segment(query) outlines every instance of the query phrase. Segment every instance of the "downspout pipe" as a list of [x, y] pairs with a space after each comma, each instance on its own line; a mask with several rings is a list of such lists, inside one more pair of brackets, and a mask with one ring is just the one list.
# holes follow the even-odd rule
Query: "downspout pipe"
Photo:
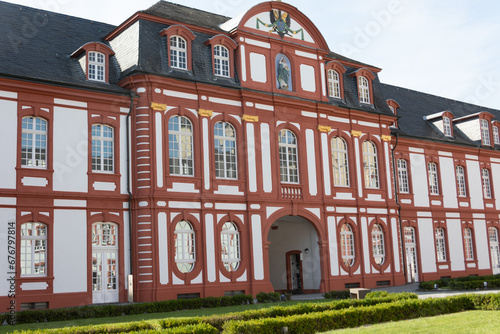
[[399, 191], [397, 181], [398, 180], [397, 175], [397, 166], [395, 162], [395, 149], [397, 148], [399, 139], [399, 134], [395, 132], [396, 141], [391, 151], [393, 168], [394, 187], [395, 199], [398, 206], [398, 221], [401, 238], [401, 249], [403, 264], [403, 271], [405, 279], [405, 282], [407, 282], [407, 274], [406, 259], [405, 250], [403, 229], [402, 225], [401, 212], [401, 205], [399, 199]]

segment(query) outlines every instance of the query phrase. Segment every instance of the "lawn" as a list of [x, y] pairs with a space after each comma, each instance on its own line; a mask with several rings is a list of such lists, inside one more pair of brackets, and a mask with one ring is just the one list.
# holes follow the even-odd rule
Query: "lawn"
[[58, 328], [76, 326], [81, 326], [102, 324], [115, 323], [121, 323], [144, 320], [146, 321], [151, 320], [151, 321], [160, 319], [169, 318], [194, 317], [199, 316], [207, 316], [215, 314], [221, 314], [245, 311], [245, 310], [258, 309], [276, 306], [290, 306], [305, 302], [328, 302], [332, 300], [320, 299], [322, 300], [294, 301], [290, 301], [275, 303], [264, 303], [236, 306], [189, 310], [185, 310], [170, 312], [145, 314], [116, 317], [96, 318], [73, 320], [57, 322], [32, 323], [28, 324], [22, 324], [14, 326], [0, 326], [0, 334], [11, 333], [15, 330], [30, 330], [52, 328]]
[[367, 326], [360, 328], [347, 329], [331, 331], [323, 333], [323, 334], [380, 333], [388, 334], [421, 333], [438, 333], [442, 334], [449, 333], [457, 334], [482, 333], [500, 333], [500, 311], [469, 311], [465, 312], [439, 316], [424, 318]]

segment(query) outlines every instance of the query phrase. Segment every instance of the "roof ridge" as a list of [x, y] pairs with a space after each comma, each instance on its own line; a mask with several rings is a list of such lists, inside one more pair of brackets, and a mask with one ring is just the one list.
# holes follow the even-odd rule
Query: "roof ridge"
[[197, 8], [184, 5], [164, 0], [160, 0], [154, 4], [148, 8], [140, 11], [138, 11], [142, 13], [154, 8], [159, 4], [161, 3], [165, 3], [169, 5], [173, 5], [174, 6], [192, 10], [208, 14], [229, 20], [233, 18], [224, 15], [211, 12]]

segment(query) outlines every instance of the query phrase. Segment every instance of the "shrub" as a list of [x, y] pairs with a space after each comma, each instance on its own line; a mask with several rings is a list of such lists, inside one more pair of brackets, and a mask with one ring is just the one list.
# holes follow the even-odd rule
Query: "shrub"
[[350, 297], [350, 291], [348, 290], [342, 290], [340, 291], [331, 291], [323, 294], [323, 297], [326, 299], [349, 299]]
[[282, 327], [288, 327], [289, 333], [311, 333], [343, 328], [353, 327], [390, 321], [397, 321], [419, 317], [450, 313], [473, 309], [474, 305], [470, 299], [466, 296], [457, 296], [448, 298], [420, 300], [416, 299], [402, 300], [388, 304], [384, 304], [367, 307], [351, 308], [312, 313], [283, 317], [258, 319], [247, 321], [230, 321], [225, 324], [223, 333], [229, 334], [260, 333], [279, 333]]
[[259, 292], [256, 296], [257, 302], [259, 303], [276, 302], [280, 301], [280, 294], [277, 292], [266, 293], [264, 292]]

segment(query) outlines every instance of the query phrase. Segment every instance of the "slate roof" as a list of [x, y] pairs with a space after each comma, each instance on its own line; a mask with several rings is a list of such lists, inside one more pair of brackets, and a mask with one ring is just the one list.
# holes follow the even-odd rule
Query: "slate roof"
[[152, 15], [159, 17], [176, 21], [180, 21], [186, 24], [194, 25], [205, 28], [222, 31], [218, 26], [228, 21], [232, 18], [224, 16], [193, 8], [185, 6], [164, 1], [159, 1], [148, 9], [139, 12], [142, 13]]
[[112, 84], [87, 81], [77, 59], [69, 57], [71, 54], [83, 45], [90, 42], [99, 42], [109, 45], [102, 38], [116, 27], [111, 25], [56, 13], [0, 1], [0, 13], [2, 14], [0, 22], [0, 76], [35, 81], [64, 84], [88, 89], [105, 90], [117, 93], [127, 93], [127, 91], [114, 84], [119, 79], [120, 69], [112, 57], [110, 65], [110, 80]]
[[488, 112], [494, 115], [496, 120], [500, 120], [500, 110], [483, 107], [472, 104], [449, 99], [421, 92], [387, 84], [382, 84], [381, 87], [386, 98], [395, 100], [401, 107], [398, 111], [399, 120], [398, 121], [399, 130], [394, 131], [404, 136], [451, 143], [479, 146], [480, 142], [471, 140], [455, 126], [453, 130], [454, 138], [447, 137], [432, 125], [432, 121], [425, 120], [423, 116], [427, 116], [445, 111], [450, 111], [455, 117], [455, 119], [466, 116], [483, 112]]

